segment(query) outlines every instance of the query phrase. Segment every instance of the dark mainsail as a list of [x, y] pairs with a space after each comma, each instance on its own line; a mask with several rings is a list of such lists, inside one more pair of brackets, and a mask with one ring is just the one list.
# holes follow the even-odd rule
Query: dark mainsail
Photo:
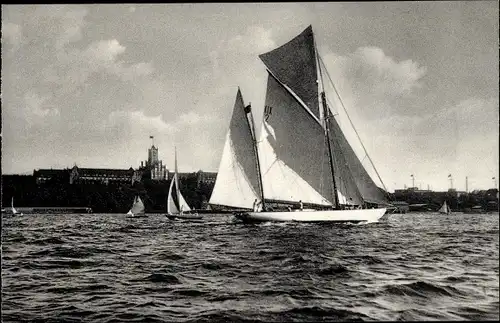
[[287, 85], [296, 95], [300, 97], [313, 113], [316, 117], [320, 116], [318, 103], [317, 68], [312, 27], [313, 26], [309, 26], [299, 35], [285, 44], [269, 52], [259, 55], [259, 56], [266, 66], [279, 81]]

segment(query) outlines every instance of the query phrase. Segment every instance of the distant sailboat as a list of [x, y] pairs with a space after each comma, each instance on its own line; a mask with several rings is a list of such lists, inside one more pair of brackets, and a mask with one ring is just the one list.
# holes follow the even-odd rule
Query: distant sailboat
[[444, 214], [450, 214], [451, 212], [451, 210], [447, 204], [445, 200], [444, 202], [440, 209], [439, 208], [439, 213]]
[[320, 60], [315, 48], [312, 27], [310, 26], [287, 44], [260, 56], [267, 68], [268, 76], [264, 115], [260, 141], [256, 141], [255, 128], [250, 106], [245, 107], [240, 90], [238, 91], [214, 189], [210, 200], [211, 204], [249, 210], [234, 213], [237, 217], [245, 221], [293, 221], [316, 222], [376, 222], [385, 214], [386, 208], [377, 207], [388, 204], [383, 190], [377, 187], [357, 157], [327, 105], [324, 89], [319, 93], [317, 67], [321, 74]]
[[132, 217], [136, 217], [145, 216], [145, 208], [143, 203], [140, 197], [137, 195], [136, 197], [135, 195], [134, 201], [132, 207], [127, 214], [128, 215]]
[[198, 220], [202, 219], [202, 216], [195, 212], [190, 212], [192, 211], [182, 195], [180, 191], [178, 176], [177, 165], [177, 159], [176, 148], [175, 150], [175, 172], [170, 184], [167, 200], [167, 217], [172, 220], [180, 219], [185, 220]]
[[23, 215], [23, 213], [21, 212], [19, 212], [15, 209], [14, 204], [14, 199], [12, 196], [11, 203], [11, 210], [13, 215]]

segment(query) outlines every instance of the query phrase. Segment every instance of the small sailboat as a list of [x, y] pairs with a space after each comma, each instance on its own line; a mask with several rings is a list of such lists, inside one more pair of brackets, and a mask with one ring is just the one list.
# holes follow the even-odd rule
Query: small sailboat
[[136, 195], [131, 209], [128, 211], [127, 215], [133, 217], [145, 217], [145, 208], [143, 203], [141, 199], [138, 195]]
[[438, 212], [442, 214], [450, 214], [451, 212], [451, 210], [447, 204], [445, 200], [443, 204], [441, 207]]
[[174, 175], [171, 181], [168, 193], [167, 202], [167, 218], [174, 220], [201, 220], [202, 216], [192, 210], [185, 200], [180, 190], [179, 183], [177, 167], [177, 160], [176, 147], [175, 150], [175, 170]]
[[250, 105], [245, 105], [239, 88], [237, 94], [215, 185], [209, 203], [215, 206], [234, 207], [236, 217], [246, 222], [265, 221], [338, 222], [375, 222], [383, 217], [389, 204], [384, 191], [375, 184], [347, 140], [327, 102], [323, 80], [321, 60], [316, 49], [312, 27], [310, 26], [299, 35], [284, 45], [260, 56], [267, 69], [268, 75], [264, 114], [259, 141], [257, 137]]
[[11, 207], [12, 215], [23, 215], [23, 213], [21, 212], [19, 212], [15, 209], [14, 204], [14, 199], [12, 196], [11, 203]]

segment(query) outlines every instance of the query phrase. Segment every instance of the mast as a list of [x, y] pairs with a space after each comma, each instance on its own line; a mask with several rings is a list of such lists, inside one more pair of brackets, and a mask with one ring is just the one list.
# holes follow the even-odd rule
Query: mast
[[176, 150], [176, 146], [174, 146], [175, 170], [175, 175], [174, 173], [175, 178], [175, 182], [177, 199], [178, 208], [179, 213], [181, 212], [180, 207], [181, 207], [180, 202], [180, 193], [178, 177], [177, 160]]
[[333, 191], [335, 207], [333, 208], [339, 209], [340, 207], [337, 190], [337, 186], [335, 178], [335, 174], [334, 170], [332, 152], [330, 138], [330, 131], [328, 123], [328, 118], [330, 118], [330, 114], [328, 113], [328, 109], [326, 101], [326, 95], [324, 89], [322, 72], [315, 40], [314, 41], [314, 48], [320, 76], [322, 89], [321, 95], [322, 107], [322, 114], [325, 126], [325, 132], [328, 149], [329, 163], [332, 177], [333, 185]]
[[265, 210], [265, 204], [263, 188], [261, 172], [260, 171], [260, 163], [257, 144], [257, 140], [255, 131], [253, 115], [251, 111], [251, 103], [249, 103], [244, 109], [244, 110], [248, 117], [246, 119], [248, 126], [249, 126], [252, 137], [253, 148], [256, 160], [256, 163], [258, 182], [261, 198], [262, 208], [262, 210]]

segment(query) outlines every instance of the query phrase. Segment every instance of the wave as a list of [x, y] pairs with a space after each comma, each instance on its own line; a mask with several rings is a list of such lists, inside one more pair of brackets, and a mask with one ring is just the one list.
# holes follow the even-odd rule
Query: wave
[[335, 275], [342, 274], [348, 274], [349, 272], [348, 268], [342, 265], [338, 264], [336, 265], [332, 265], [318, 269], [317, 274], [321, 276]]
[[271, 314], [270, 320], [275, 321], [301, 321], [305, 320], [338, 321], [363, 321], [371, 318], [367, 315], [350, 310], [330, 308], [315, 306], [308, 307], [299, 307], [288, 310], [277, 312], [267, 312]]
[[169, 274], [158, 273], [154, 273], [140, 279], [130, 280], [135, 282], [140, 281], [148, 281], [156, 283], [163, 283], [171, 285], [181, 284], [181, 282], [175, 275]]
[[442, 286], [422, 281], [418, 281], [412, 283], [396, 285], [392, 285], [386, 286], [381, 294], [390, 294], [400, 296], [409, 296], [422, 297], [426, 298], [438, 296], [446, 296], [450, 297], [457, 296], [462, 296], [465, 294], [453, 286]]

